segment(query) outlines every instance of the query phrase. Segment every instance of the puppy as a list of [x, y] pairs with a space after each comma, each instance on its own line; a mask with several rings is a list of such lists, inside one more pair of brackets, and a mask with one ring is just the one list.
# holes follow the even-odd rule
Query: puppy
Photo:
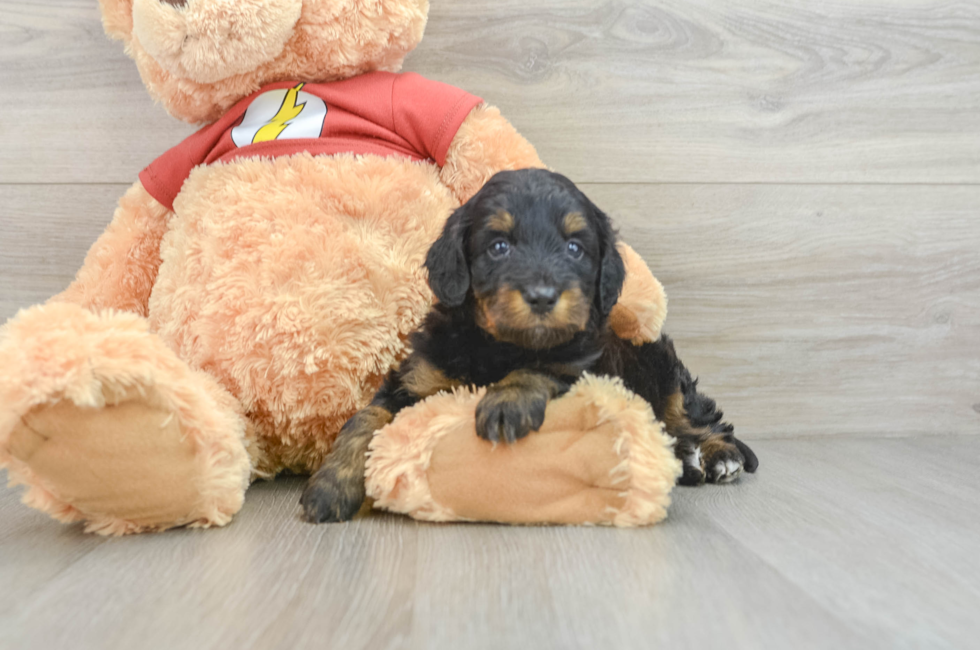
[[670, 435], [677, 439], [675, 451], [685, 467], [680, 484], [725, 483], [757, 468], [756, 455], [735, 436], [712, 400], [696, 391], [697, 383], [677, 357], [672, 342], [665, 334], [657, 341], [636, 346], [613, 335], [606, 320], [619, 295], [626, 274], [609, 219], [565, 177], [542, 169], [499, 172], [468, 202], [453, 213], [425, 259], [431, 288], [439, 300], [410, 341], [413, 352], [389, 374], [370, 404], [352, 417], [341, 430], [333, 449], [311, 479], [300, 500], [307, 519], [312, 522], [343, 521], [352, 518], [364, 500], [365, 455], [373, 433], [391, 421], [400, 410], [438, 392], [458, 386], [487, 386], [476, 412], [476, 435], [493, 442], [515, 442], [542, 426], [548, 401], [564, 394], [583, 372], [620, 376], [628, 388], [649, 401]]

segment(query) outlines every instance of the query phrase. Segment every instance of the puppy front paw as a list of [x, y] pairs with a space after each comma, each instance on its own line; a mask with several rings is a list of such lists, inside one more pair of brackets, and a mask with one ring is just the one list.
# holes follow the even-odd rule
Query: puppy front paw
[[546, 395], [518, 389], [503, 389], [501, 390], [489, 390], [479, 403], [476, 410], [476, 425], [477, 435], [481, 438], [495, 443], [502, 440], [512, 443], [539, 429], [543, 423], [548, 400]]
[[734, 482], [742, 473], [745, 462], [744, 456], [735, 444], [731, 442], [710, 440], [701, 446], [702, 460], [707, 482], [719, 484]]
[[300, 499], [305, 519], [312, 523], [340, 522], [351, 520], [359, 510], [365, 497], [364, 477], [348, 476], [332, 467], [323, 467], [311, 477]]

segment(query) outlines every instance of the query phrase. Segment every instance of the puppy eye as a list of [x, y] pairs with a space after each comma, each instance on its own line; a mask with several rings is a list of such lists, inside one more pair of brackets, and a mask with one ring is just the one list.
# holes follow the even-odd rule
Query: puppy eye
[[506, 256], [510, 251], [511, 245], [505, 240], [497, 240], [490, 245], [488, 252], [491, 258], [496, 259], [500, 259]]
[[567, 250], [570, 256], [576, 259], [581, 258], [584, 252], [582, 245], [576, 240], [572, 240], [567, 242]]

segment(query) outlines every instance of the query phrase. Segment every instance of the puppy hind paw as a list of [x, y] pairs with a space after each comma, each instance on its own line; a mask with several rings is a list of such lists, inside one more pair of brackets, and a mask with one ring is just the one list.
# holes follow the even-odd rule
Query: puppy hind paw
[[707, 483], [724, 484], [733, 482], [741, 476], [745, 462], [743, 455], [733, 443], [726, 443], [718, 447], [713, 445], [711, 450], [705, 454], [704, 461]]
[[707, 478], [708, 482], [720, 484], [729, 483], [735, 480], [741, 475], [743, 467], [741, 462], [731, 460], [719, 461], [709, 469]]

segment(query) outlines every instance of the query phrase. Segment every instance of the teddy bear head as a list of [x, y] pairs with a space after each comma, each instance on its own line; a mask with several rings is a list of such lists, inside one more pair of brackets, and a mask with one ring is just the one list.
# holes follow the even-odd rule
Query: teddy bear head
[[238, 101], [271, 82], [290, 80], [310, 82], [332, 81], [375, 70], [398, 71], [405, 56], [420, 42], [428, 14], [428, 0], [100, 0], [105, 29], [109, 35], [123, 41], [151, 95], [176, 117], [191, 123], [213, 122]]

